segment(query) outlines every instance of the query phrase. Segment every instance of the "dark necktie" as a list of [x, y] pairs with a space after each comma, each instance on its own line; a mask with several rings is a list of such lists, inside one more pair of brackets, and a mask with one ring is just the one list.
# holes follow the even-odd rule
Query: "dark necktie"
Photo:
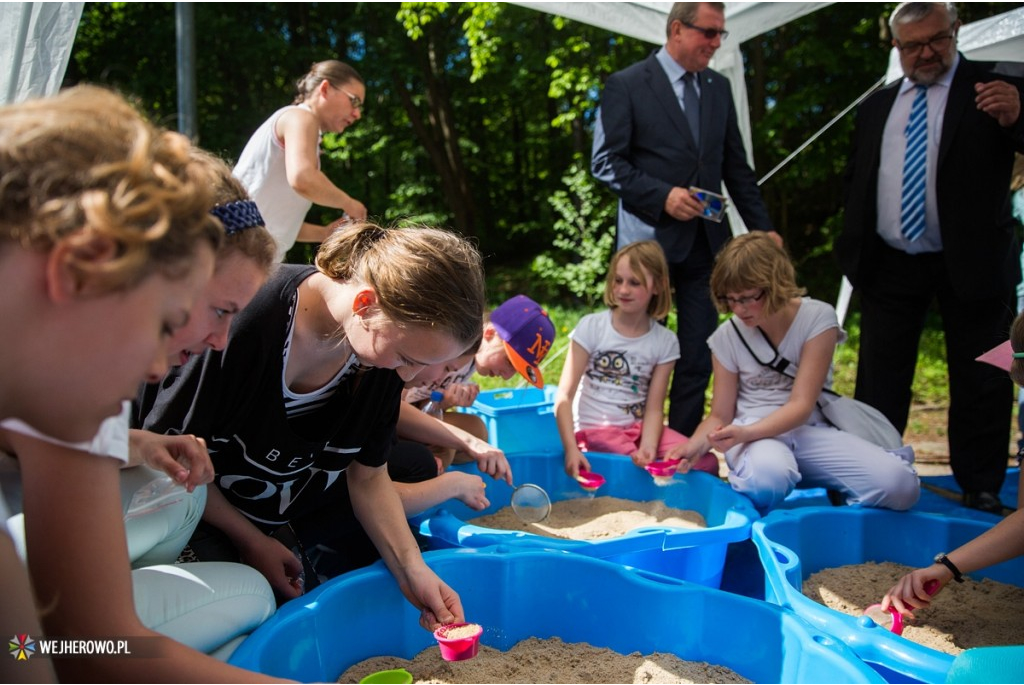
[[906, 145], [903, 173], [901, 201], [901, 233], [910, 242], [917, 240], [925, 231], [925, 211], [927, 168], [927, 86], [918, 85], [916, 94], [905, 131]]
[[699, 144], [700, 138], [700, 104], [699, 97], [694, 84], [695, 74], [688, 71], [683, 77], [683, 96], [684, 112], [689, 124], [690, 129], [695, 141]]

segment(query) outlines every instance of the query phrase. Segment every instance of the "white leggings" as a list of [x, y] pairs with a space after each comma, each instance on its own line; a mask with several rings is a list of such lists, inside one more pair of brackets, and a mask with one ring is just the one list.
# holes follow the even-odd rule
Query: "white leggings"
[[144, 465], [120, 470], [121, 496], [129, 554], [133, 569], [160, 564], [174, 564], [202, 517], [206, 501], [207, 491], [206, 485], [198, 487], [190, 494], [181, 486], [172, 484], [168, 476]]
[[[909, 446], [890, 452], [857, 436], [824, 424], [801, 426], [777, 436], [735, 446], [725, 454], [730, 471], [728, 478], [733, 489], [747, 496], [762, 513], [777, 507], [799, 483], [802, 488], [820, 487], [841, 492], [850, 504], [901, 510], [910, 509], [920, 497], [920, 483], [913, 465], [914, 458], [913, 449]], [[735, 422], [746, 425], [755, 422], [756, 417]]]

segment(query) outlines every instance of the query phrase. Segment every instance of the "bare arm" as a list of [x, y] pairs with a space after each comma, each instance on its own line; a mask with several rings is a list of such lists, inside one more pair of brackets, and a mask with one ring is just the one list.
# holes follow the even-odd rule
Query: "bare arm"
[[421, 612], [420, 626], [432, 631], [440, 625], [464, 620], [464, 613], [459, 596], [433, 572], [425, 563], [403, 513], [401, 502], [384, 466], [373, 468], [353, 461], [346, 472], [353, 511], [398, 583], [404, 595]]
[[62, 682], [282, 682], [255, 673], [235, 668], [144, 627], [135, 612], [129, 561], [120, 506], [117, 462], [14, 434], [9, 437], [20, 460], [23, 484], [26, 534], [31, 575], [41, 606], [49, 607], [42, 615], [44, 629], [49, 636], [73, 636], [85, 639], [119, 635], [128, 638], [150, 638], [146, 643], [154, 656], [119, 659], [94, 658], [54, 660], [53, 664]]
[[761, 420], [743, 426], [727, 425], [708, 434], [712, 446], [723, 452], [738, 444], [776, 436], [804, 424], [810, 416], [820, 395], [835, 349], [838, 333], [837, 329], [830, 328], [804, 343], [801, 353], [801, 361], [793, 387], [788, 399], [783, 405]]
[[218, 486], [211, 484], [208, 488], [206, 507], [203, 516], [203, 520], [221, 530], [234, 544], [243, 562], [261, 572], [278, 595], [285, 598], [299, 597], [303, 591], [299, 580], [302, 569], [301, 563], [290, 550], [277, 540], [266, 535], [227, 501]]
[[560, 438], [564, 449], [565, 471], [569, 476], [576, 478], [581, 468], [590, 470], [590, 463], [579, 449], [575, 437], [572, 405], [578, 386], [586, 367], [589, 356], [585, 349], [575, 341], [571, 341], [566, 357], [554, 402], [555, 416]]
[[504, 480], [511, 485], [513, 481], [511, 467], [502, 451], [454, 425], [446, 423], [424, 413], [409, 402], [402, 401], [397, 427], [398, 437], [429, 445], [452, 448], [470, 455], [478, 464], [480, 470], [494, 478]]
[[656, 366], [652, 374], [645, 405], [641, 436], [639, 449], [632, 455], [634, 463], [641, 467], [648, 464], [656, 458], [658, 448], [664, 428], [664, 405], [670, 376], [674, 367], [674, 362], [667, 362]]
[[367, 214], [365, 206], [338, 187], [320, 170], [318, 150], [319, 140], [319, 126], [313, 114], [302, 109], [290, 109], [281, 115], [276, 126], [279, 137], [284, 141], [286, 173], [288, 181], [296, 193], [318, 205], [342, 209], [355, 220], [365, 220]]
[[[25, 566], [19, 557], [12, 540], [4, 531], [0, 531], [0, 577], [5, 593], [3, 610], [0, 614], [0, 630], [4, 636], [15, 636], [25, 634], [36, 639], [43, 635], [34, 600], [34, 595]], [[6, 658], [0, 664], [0, 682], [57, 683], [51, 660], [38, 658], [18, 662], [13, 658]]]

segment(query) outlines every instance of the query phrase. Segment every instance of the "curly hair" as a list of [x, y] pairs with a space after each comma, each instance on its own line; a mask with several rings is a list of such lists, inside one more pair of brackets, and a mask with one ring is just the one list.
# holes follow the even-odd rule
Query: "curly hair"
[[0, 246], [12, 244], [45, 252], [61, 241], [83, 246], [99, 235], [115, 245], [114, 258], [100, 262], [72, 257], [69, 266], [78, 280], [91, 282], [98, 292], [129, 289], [156, 271], [172, 279], [188, 274], [198, 241], [204, 240], [217, 249], [224, 233], [209, 211], [213, 204], [210, 175], [190, 155], [191, 144], [185, 136], [159, 129], [146, 121], [124, 98], [110, 91], [92, 86], [78, 86], [51, 97], [0, 107]]

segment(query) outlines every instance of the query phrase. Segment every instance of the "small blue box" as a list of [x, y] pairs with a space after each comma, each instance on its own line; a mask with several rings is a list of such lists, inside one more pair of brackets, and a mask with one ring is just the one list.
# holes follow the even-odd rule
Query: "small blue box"
[[[451, 501], [411, 519], [412, 525], [427, 539], [431, 549], [474, 547], [502, 544], [519, 549], [546, 548], [570, 551], [690, 581], [713, 588], [720, 588], [728, 544], [749, 539], [751, 522], [760, 516], [749, 501], [720, 479], [703, 472], [692, 472], [674, 477], [670, 485], [658, 486], [646, 471], [637, 467], [624, 455], [587, 453], [593, 471], [605, 477], [607, 482], [592, 496], [610, 496], [636, 501], [663, 500], [669, 507], [700, 512], [707, 524], [707, 528], [648, 527], [635, 530], [620, 537], [591, 541], [555, 539], [525, 532], [480, 527], [466, 522], [473, 518], [493, 513], [510, 505], [512, 490], [505, 482], [485, 478], [490, 507], [476, 512], [458, 501]], [[515, 455], [509, 458], [516, 484], [532, 483], [544, 488], [552, 502], [591, 496], [564, 472], [563, 452], [540, 455]], [[475, 464], [454, 467], [475, 473]]]
[[[902, 512], [856, 507], [810, 507], [801, 509], [774, 511], [752, 525], [752, 537], [765, 570], [765, 600], [792, 610], [813, 625], [849, 645], [857, 654], [891, 682], [944, 683], [955, 657], [895, 635], [866, 617], [852, 617], [824, 606], [802, 594], [802, 583], [807, 577], [824, 569], [865, 563], [886, 561], [917, 567], [930, 566], [936, 553], [951, 551], [991, 528], [994, 524], [916, 512]], [[1017, 585], [1024, 579], [1024, 558], [1020, 557], [969, 575]]]
[[489, 442], [507, 454], [562, 452], [562, 446], [559, 436], [553, 407], [557, 386], [548, 384], [543, 390], [538, 388], [504, 389], [481, 391], [473, 405], [461, 411], [479, 416], [486, 424]]
[[[530, 637], [585, 643], [623, 653], [671, 653], [687, 661], [703, 661], [732, 669], [747, 680], [763, 683], [881, 683], [885, 682], [846, 647], [788, 611], [760, 601], [573, 554], [548, 550], [516, 551], [501, 546], [484, 549], [444, 550], [423, 555], [429, 566], [460, 595], [467, 620], [484, 626], [481, 644], [504, 651]], [[268, 675], [308, 682], [334, 682], [351, 666], [371, 657], [390, 655], [408, 659], [437, 644], [431, 634], [418, 625], [419, 613], [403, 596], [394, 579], [380, 561], [373, 566], [334, 578], [306, 596], [288, 602], [239, 646], [228, 663]]]

